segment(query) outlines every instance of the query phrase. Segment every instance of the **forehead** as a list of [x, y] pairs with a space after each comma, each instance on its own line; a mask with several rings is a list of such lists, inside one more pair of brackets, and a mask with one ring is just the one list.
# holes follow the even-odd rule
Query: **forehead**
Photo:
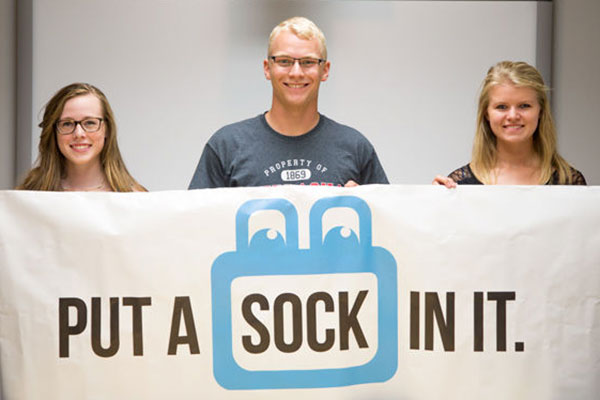
[[74, 118], [92, 116], [101, 117], [103, 113], [103, 108], [99, 98], [92, 94], [87, 94], [74, 97], [66, 101], [62, 111], [61, 118], [69, 117]]
[[533, 88], [527, 87], [522, 87], [509, 83], [505, 83], [501, 84], [495, 85], [490, 89], [489, 98], [490, 103], [499, 102], [537, 102], [537, 93]]
[[272, 42], [270, 51], [272, 55], [288, 55], [296, 58], [307, 57], [313, 57], [317, 58], [321, 57], [322, 53], [320, 41], [315, 37], [308, 39], [304, 39], [297, 36], [292, 32], [288, 30], [284, 30], [275, 36]]

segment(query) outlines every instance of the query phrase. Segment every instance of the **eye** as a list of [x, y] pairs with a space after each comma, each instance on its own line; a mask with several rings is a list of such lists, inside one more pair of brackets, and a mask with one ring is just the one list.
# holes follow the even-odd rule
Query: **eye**
[[495, 109], [502, 110], [506, 110], [507, 108], [507, 106], [503, 104], [499, 104], [495, 106]]
[[69, 129], [73, 128], [74, 124], [74, 121], [70, 120], [67, 120], [63, 121], [59, 121], [59, 124], [58, 124], [60, 128]]
[[292, 65], [294, 61], [292, 58], [286, 57], [275, 57], [274, 61], [275, 61], [276, 64], [283, 67], [287, 67]]
[[524, 103], [519, 106], [519, 107], [523, 109], [526, 109], [531, 107], [531, 104], [525, 103]]
[[318, 60], [317, 59], [309, 58], [305, 58], [300, 60], [300, 65], [303, 67], [312, 67], [318, 64]]
[[98, 127], [99, 123], [100, 122], [96, 119], [86, 119], [81, 122], [82, 123], [84, 127], [89, 129]]

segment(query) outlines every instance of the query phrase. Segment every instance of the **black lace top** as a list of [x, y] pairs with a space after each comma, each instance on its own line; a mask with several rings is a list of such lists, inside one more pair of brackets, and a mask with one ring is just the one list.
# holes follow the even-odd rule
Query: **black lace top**
[[[471, 169], [469, 164], [466, 165], [457, 169], [447, 176], [451, 178], [458, 184], [484, 184], [476, 178]], [[586, 181], [584, 177], [581, 172], [571, 167], [571, 181], [570, 185], [587, 185]], [[550, 185], [558, 185], [558, 181], [559, 177], [557, 172], [555, 171], [552, 175], [550, 180], [545, 184]]]

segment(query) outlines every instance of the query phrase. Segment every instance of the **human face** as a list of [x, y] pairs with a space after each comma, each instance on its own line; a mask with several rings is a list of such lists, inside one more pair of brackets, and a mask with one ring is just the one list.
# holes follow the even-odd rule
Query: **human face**
[[528, 87], [518, 87], [513, 84], [507, 83], [493, 86], [489, 93], [489, 103], [486, 116], [490, 124], [491, 129], [499, 142], [507, 144], [524, 143], [531, 143], [533, 139], [533, 135], [537, 128], [540, 114], [540, 107], [535, 90]]
[[[80, 124], [77, 124], [72, 134], [62, 134], [56, 133], [57, 137], [58, 146], [61, 152], [67, 161], [67, 165], [71, 167], [78, 166], [88, 166], [96, 163], [100, 163], [100, 155], [104, 145], [105, 139], [105, 122], [103, 121], [100, 128], [97, 132], [88, 132], [84, 131]], [[88, 94], [77, 96], [68, 100], [65, 104], [59, 120], [68, 119], [80, 121], [86, 118], [103, 118], [104, 114], [102, 105], [99, 99], [93, 94]]]
[[[317, 111], [318, 92], [321, 81], [325, 81], [328, 77], [330, 65], [329, 60], [312, 67], [303, 69], [297, 61], [289, 68], [280, 67], [268, 58], [264, 63], [264, 69], [265, 77], [272, 82], [273, 92], [273, 106], [286, 109], [303, 108], [313, 108]], [[300, 38], [288, 30], [283, 30], [275, 37], [272, 43], [270, 56], [287, 56], [295, 58], [302, 58], [309, 57], [318, 59], [322, 57], [321, 46], [319, 40], [315, 38], [308, 40]]]

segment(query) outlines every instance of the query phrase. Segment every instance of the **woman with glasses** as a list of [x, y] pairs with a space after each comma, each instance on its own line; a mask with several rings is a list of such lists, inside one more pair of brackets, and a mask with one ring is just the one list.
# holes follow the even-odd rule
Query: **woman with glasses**
[[563, 185], [587, 185], [584, 176], [558, 154], [556, 146], [556, 132], [547, 96], [548, 89], [545, 85], [542, 76], [536, 68], [524, 62], [502, 61], [491, 67], [483, 83], [479, 99], [477, 118], [477, 125], [472, 154], [472, 159], [470, 163], [454, 171], [447, 177], [437, 175], [432, 184], [442, 184], [448, 187], [454, 187], [458, 184], [492, 184], [509, 185], [516, 184], [535, 185], [540, 184]]
[[62, 191], [113, 191], [118, 192], [147, 191], [129, 173], [122, 159], [117, 143], [115, 118], [105, 95], [97, 88], [89, 84], [81, 83], [74, 83], [59, 90], [46, 105], [43, 120], [39, 125], [42, 129], [39, 146], [39, 155], [35, 167], [29, 172], [21, 185], [16, 189], [29, 190]]

